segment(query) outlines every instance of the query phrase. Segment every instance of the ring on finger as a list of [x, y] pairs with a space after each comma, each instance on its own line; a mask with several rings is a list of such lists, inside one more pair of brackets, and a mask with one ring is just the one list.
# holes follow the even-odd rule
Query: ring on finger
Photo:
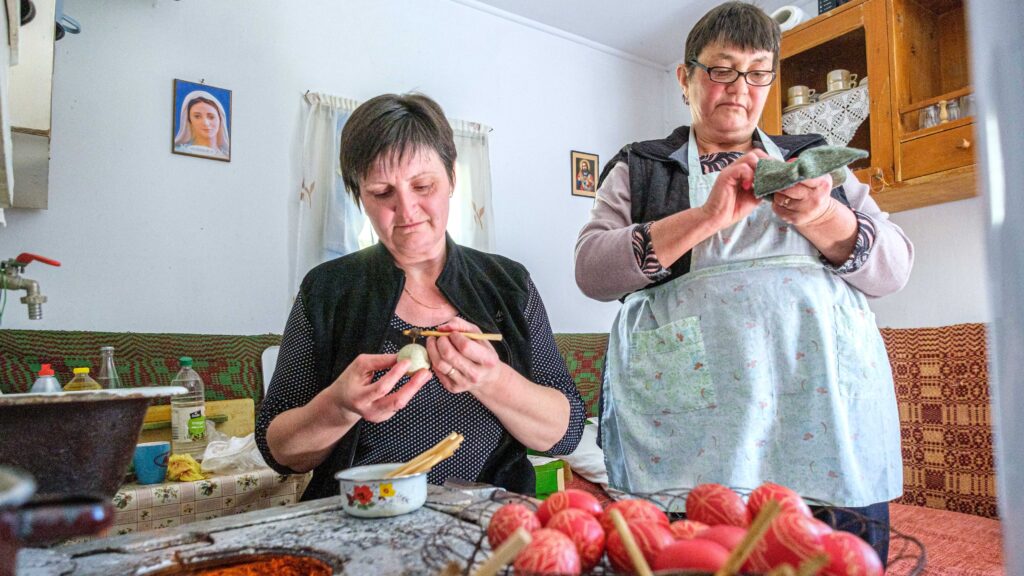
[[451, 377], [452, 374], [457, 370], [455, 366], [453, 364], [451, 367], [445, 374], [446, 377]]

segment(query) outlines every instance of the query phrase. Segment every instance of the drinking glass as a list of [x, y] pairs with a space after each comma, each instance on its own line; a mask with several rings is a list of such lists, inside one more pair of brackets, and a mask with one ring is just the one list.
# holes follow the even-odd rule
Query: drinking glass
[[921, 110], [919, 116], [919, 129], [929, 128], [939, 124], [939, 114], [937, 105], [931, 105]]

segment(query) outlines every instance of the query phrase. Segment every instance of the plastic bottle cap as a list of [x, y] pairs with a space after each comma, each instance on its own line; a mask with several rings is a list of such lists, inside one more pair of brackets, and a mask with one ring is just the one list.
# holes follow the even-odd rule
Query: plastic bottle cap
[[91, 370], [87, 367], [76, 367], [74, 368], [73, 369], [73, 373], [76, 374], [88, 374]]
[[38, 374], [40, 376], [53, 376], [54, 372], [51, 367], [51, 364], [42, 364]]
[[182, 367], [191, 367], [193, 363], [193, 359], [192, 358], [187, 356], [182, 356], [179, 360]]

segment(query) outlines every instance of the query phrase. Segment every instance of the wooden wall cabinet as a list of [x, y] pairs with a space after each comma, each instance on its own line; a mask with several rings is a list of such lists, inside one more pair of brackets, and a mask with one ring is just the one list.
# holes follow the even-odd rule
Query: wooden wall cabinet
[[[782, 113], [786, 90], [793, 85], [803, 84], [825, 93], [827, 72], [842, 68], [868, 80], [869, 115], [848, 145], [868, 150], [871, 156], [851, 166], [859, 179], [871, 186], [873, 197], [884, 210], [894, 212], [976, 196], [975, 162], [972, 106], [963, 107], [971, 97], [968, 62], [964, 0], [854, 0], [784, 33], [778, 82], [772, 86], [761, 123], [768, 133], [781, 133]], [[923, 110], [943, 111], [938, 125], [921, 125]]]

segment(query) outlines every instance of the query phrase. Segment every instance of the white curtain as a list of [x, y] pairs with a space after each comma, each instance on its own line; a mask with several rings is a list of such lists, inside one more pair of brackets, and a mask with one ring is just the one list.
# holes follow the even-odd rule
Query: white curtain
[[340, 132], [346, 120], [359, 103], [354, 100], [318, 93], [306, 93], [306, 103], [302, 163], [302, 175], [298, 191], [299, 200], [295, 265], [293, 276], [293, 293], [297, 293], [301, 280], [309, 270], [320, 263], [359, 249], [358, 237], [365, 221], [364, 216], [347, 193], [340, 175], [339, 150]]
[[456, 184], [450, 208], [448, 230], [457, 243], [487, 252], [493, 251], [494, 244], [493, 215], [491, 196], [491, 181], [489, 159], [489, 127], [478, 123], [458, 120], [450, 120], [454, 133], [454, 138], [458, 155], [456, 163]]
[[[368, 220], [346, 191], [341, 177], [339, 157], [340, 134], [345, 122], [360, 102], [354, 100], [318, 93], [307, 93], [305, 98], [307, 105], [305, 113], [301, 179], [298, 190], [299, 201], [295, 263], [292, 279], [292, 292], [296, 293], [306, 273], [320, 263], [352, 252], [375, 243], [376, 239]], [[456, 185], [450, 207], [448, 229], [456, 243], [489, 252], [493, 250], [494, 240], [488, 141], [490, 128], [479, 123], [451, 120], [458, 157], [456, 164]]]

